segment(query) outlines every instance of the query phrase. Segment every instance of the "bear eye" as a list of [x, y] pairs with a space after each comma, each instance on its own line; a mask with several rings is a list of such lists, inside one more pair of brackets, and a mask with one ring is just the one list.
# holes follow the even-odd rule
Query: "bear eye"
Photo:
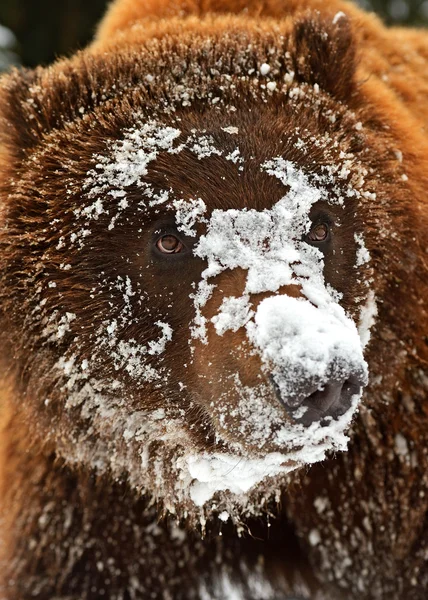
[[314, 243], [319, 243], [327, 241], [329, 237], [330, 233], [330, 226], [326, 223], [319, 223], [311, 229], [307, 237], [307, 241]]
[[184, 246], [182, 242], [175, 236], [171, 234], [167, 234], [160, 237], [156, 242], [156, 246], [159, 251], [164, 254], [176, 254], [181, 252]]

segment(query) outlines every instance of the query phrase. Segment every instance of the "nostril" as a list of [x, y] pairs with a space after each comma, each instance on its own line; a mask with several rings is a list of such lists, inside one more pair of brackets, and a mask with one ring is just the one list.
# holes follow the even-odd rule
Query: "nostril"
[[321, 387], [308, 396], [303, 402], [304, 405], [310, 408], [318, 410], [322, 414], [326, 414], [328, 411], [333, 410], [340, 404], [341, 394], [343, 387], [343, 383], [329, 383], [322, 387]]
[[360, 393], [361, 389], [361, 385], [357, 378], [351, 377], [344, 381], [331, 381], [322, 386], [315, 388], [309, 389], [298, 398], [288, 399], [282, 397], [279, 387], [272, 377], [272, 382], [277, 396], [289, 414], [297, 422], [307, 426], [316, 421], [320, 422], [327, 418], [325, 425], [333, 418], [337, 418], [344, 414], [351, 406], [353, 396]]
[[307, 426], [316, 421], [321, 421], [329, 417], [325, 424], [327, 424], [333, 418], [337, 418], [344, 414], [351, 406], [353, 396], [361, 391], [361, 385], [355, 380], [351, 378], [343, 382], [329, 382], [322, 388], [318, 389], [307, 397], [303, 402], [301, 406], [306, 408], [306, 409], [297, 421]]

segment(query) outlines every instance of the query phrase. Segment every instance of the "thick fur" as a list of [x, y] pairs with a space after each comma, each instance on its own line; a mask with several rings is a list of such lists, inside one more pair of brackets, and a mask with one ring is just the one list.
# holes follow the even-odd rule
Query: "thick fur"
[[[384, 27], [377, 19], [344, 2], [319, 0], [187, 2], [117, 0], [110, 8], [91, 47], [46, 69], [13, 72], [3, 78], [0, 89], [0, 313], [2, 436], [0, 465], [2, 506], [0, 591], [4, 600], [198, 599], [231, 597], [231, 581], [246, 600], [281, 599], [298, 595], [307, 599], [368, 599], [424, 600], [428, 590], [428, 410], [428, 197], [428, 33]], [[229, 114], [203, 102], [217, 94], [235, 105], [235, 125], [248, 133], [242, 141], [243, 152], [263, 159], [277, 154], [277, 137], [288, 139], [283, 155], [310, 172], [318, 173], [323, 165], [342, 161], [344, 152], [363, 168], [372, 194], [348, 210], [337, 244], [345, 250], [337, 268], [326, 267], [328, 281], [343, 294], [344, 308], [356, 316], [369, 283], [378, 300], [378, 315], [366, 353], [371, 378], [353, 426], [349, 451], [269, 483], [252, 498], [257, 514], [229, 506], [236, 519], [225, 524], [172, 499], [173, 475], [158, 489], [156, 464], [143, 482], [136, 481], [131, 467], [139, 448], [125, 452], [107, 415], [102, 439], [78, 407], [65, 411], [66, 392], [53, 367], [64, 352], [81, 352], [80, 360], [93, 352], [91, 333], [121, 299], [113, 295], [90, 296], [99, 273], [136, 275], [128, 260], [140, 239], [131, 219], [106, 238], [105, 222], [96, 224], [94, 242], [87, 251], [68, 254], [61, 250], [60, 236], [73, 228], [72, 211], [81, 205], [82, 182], [109, 140], [119, 140], [138, 110], [151, 118], [161, 105], [176, 102], [184, 130], [203, 127], [228, 144], [220, 128], [229, 124]], [[188, 194], [203, 188], [213, 207], [267, 207], [279, 190], [248, 172], [242, 190], [223, 166], [173, 157], [159, 158], [156, 176]], [[248, 382], [260, 364], [245, 352], [235, 365], [229, 349], [242, 343], [239, 331], [200, 348], [191, 364], [187, 339], [177, 340], [165, 359], [174, 376], [205, 398], [215, 393], [201, 379], [208, 364], [239, 371]], [[124, 373], [117, 374], [127, 389], [124, 412], [161, 409], [169, 396], [184, 424], [185, 444], [208, 451], [214, 446], [209, 403], [195, 407], [185, 395], [149, 384], [142, 392]], [[275, 56], [278, 82], [292, 70], [294, 87], [304, 89], [304, 100], [261, 93], [263, 102], [252, 93], [249, 71]], [[37, 315], [38, 305], [49, 315], [59, 310], [75, 313], [81, 347], [75, 350], [73, 336], [66, 335], [60, 348], [42, 337], [46, 323]], [[355, 272], [353, 227], [362, 226], [373, 263]], [[188, 305], [178, 297], [173, 317], [176, 330], [190, 319]], [[170, 274], [173, 291], [190, 288], [200, 273], [200, 266], [183, 281]], [[124, 458], [117, 468], [94, 465], [104, 451]], [[220, 86], [213, 71], [222, 60], [233, 87]], [[181, 106], [176, 84], [183, 82], [193, 94], [189, 108]], [[143, 320], [126, 339], [150, 336], [154, 325]], [[165, 291], [159, 277], [142, 290], [159, 298]], [[296, 128], [307, 132], [307, 153], [296, 150]], [[242, 280], [223, 278], [222, 285], [230, 294], [242, 285]], [[107, 355], [97, 376], [109, 377], [113, 368]], [[316, 142], [326, 133], [338, 146]], [[218, 167], [215, 183], [209, 176]]]

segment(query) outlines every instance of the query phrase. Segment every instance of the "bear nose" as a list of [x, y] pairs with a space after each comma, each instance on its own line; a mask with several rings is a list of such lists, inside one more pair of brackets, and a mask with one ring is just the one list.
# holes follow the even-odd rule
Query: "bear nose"
[[278, 386], [274, 383], [275, 392], [279, 400], [284, 407], [295, 422], [308, 426], [317, 421], [322, 423], [324, 420], [326, 426], [333, 419], [337, 418], [344, 414], [351, 406], [352, 398], [355, 394], [360, 394], [362, 386], [361, 382], [355, 377], [350, 377], [343, 381], [331, 381], [314, 389], [309, 387], [297, 404], [295, 397], [291, 400], [282, 397]]

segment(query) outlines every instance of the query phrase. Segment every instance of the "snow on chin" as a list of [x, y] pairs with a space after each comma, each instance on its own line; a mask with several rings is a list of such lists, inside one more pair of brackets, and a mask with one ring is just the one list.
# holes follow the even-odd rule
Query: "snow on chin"
[[290, 473], [298, 468], [324, 460], [329, 450], [346, 451], [349, 438], [344, 432], [348, 429], [362, 394], [355, 394], [352, 399], [351, 407], [337, 419], [331, 419], [328, 425], [322, 425], [318, 422], [314, 422], [308, 427], [295, 423], [287, 423], [278, 433], [278, 440], [282, 441], [285, 447], [294, 447], [294, 450], [287, 452], [271, 452], [260, 458], [250, 458], [230, 453], [219, 453], [191, 454], [180, 458], [178, 466], [181, 471], [181, 480], [188, 486], [190, 498], [196, 506], [201, 507], [218, 492], [229, 492], [238, 504], [245, 505], [248, 495], [262, 482], [267, 478]]
[[[247, 565], [242, 559], [240, 563], [240, 568], [242, 576], [237, 580], [233, 579], [227, 571], [227, 565], [218, 566], [218, 571], [215, 570], [212, 579], [201, 582], [199, 593], [200, 600], [246, 600], [249, 598], [258, 598], [261, 600], [277, 600], [278, 596], [277, 590], [273, 588], [269, 580], [264, 571], [264, 565], [260, 563], [256, 565]], [[289, 600], [298, 600], [290, 597]]]
[[213, 496], [216, 492], [229, 490], [232, 494], [241, 495], [246, 493], [265, 477], [272, 476], [292, 470], [295, 466], [288, 466], [288, 458], [279, 453], [272, 453], [261, 459], [250, 459], [231, 454], [221, 453], [214, 454], [192, 455], [186, 457], [186, 466], [193, 481], [190, 487], [190, 497], [197, 506], [201, 506]]

